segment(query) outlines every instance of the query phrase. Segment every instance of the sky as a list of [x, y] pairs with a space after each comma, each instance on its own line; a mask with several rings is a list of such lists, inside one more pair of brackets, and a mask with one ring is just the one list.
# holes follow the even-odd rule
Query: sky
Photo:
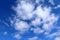
[[0, 0], [0, 40], [60, 40], [60, 0]]

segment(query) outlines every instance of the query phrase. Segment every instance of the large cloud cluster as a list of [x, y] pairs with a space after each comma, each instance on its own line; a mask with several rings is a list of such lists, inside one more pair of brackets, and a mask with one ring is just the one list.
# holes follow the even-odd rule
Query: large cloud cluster
[[[18, 0], [17, 6], [12, 8], [16, 11], [16, 16], [15, 16], [13, 21], [12, 19], [12, 23], [15, 29], [19, 31], [20, 33], [23, 32], [21, 33], [26, 33], [28, 31], [32, 31], [37, 34], [48, 32], [52, 31], [52, 29], [56, 28], [54, 26], [55, 24], [58, 20], [58, 16], [57, 16], [53, 13], [51, 13], [52, 9], [51, 7], [47, 7], [47, 6], [42, 7], [42, 5], [39, 5], [39, 6], [35, 8], [35, 5], [39, 3], [39, 0], [36, 0], [35, 3], [33, 3], [29, 0]], [[51, 1], [52, 0], [48, 1], [51, 2]], [[54, 4], [53, 1], [52, 4]], [[43, 1], [44, 1], [45, 0], [43, 0]], [[16, 17], [16, 18], [15, 19], [15, 17]], [[32, 28], [32, 26], [33, 26], [33, 27]], [[30, 39], [29, 38], [29, 40], [30, 40]]]

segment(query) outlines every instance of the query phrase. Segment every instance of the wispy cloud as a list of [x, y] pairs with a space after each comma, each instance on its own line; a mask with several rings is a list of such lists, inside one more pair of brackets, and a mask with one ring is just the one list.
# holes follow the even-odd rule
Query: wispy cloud
[[50, 3], [53, 5], [55, 5], [54, 0], [49, 0], [49, 4]]
[[44, 32], [44, 30], [38, 27], [36, 28], [31, 28], [31, 30], [32, 30], [34, 34], [40, 34]]
[[5, 26], [9, 27], [9, 24], [6, 22], [2, 20], [0, 20], [0, 23], [4, 24]]
[[54, 7], [55, 9], [60, 8], [60, 5], [56, 5], [58, 6]]
[[47, 37], [49, 38], [53, 38], [59, 36], [60, 36], [60, 31], [56, 32], [53, 33], [48, 35]]
[[21, 32], [28, 31], [30, 27], [27, 23], [23, 21], [18, 21], [20, 22], [16, 21], [17, 22], [13, 25], [15, 25], [15, 29], [21, 31]]

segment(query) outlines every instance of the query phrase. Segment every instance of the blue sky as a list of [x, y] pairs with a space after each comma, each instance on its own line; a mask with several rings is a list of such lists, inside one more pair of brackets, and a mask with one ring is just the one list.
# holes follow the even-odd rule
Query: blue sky
[[60, 40], [60, 0], [0, 0], [0, 40]]

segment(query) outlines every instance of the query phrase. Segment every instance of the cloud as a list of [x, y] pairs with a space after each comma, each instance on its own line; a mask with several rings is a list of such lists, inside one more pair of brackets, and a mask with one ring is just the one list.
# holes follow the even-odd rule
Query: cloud
[[49, 4], [50, 3], [53, 5], [55, 5], [54, 0], [49, 0]]
[[[33, 22], [31, 19], [31, 22], [33, 26], [40, 25], [42, 23], [43, 23], [43, 26], [42, 26], [44, 30], [48, 30], [52, 28], [52, 25], [58, 20], [58, 16], [57, 18], [54, 14], [51, 14], [51, 7], [43, 7], [43, 9], [41, 5], [40, 5], [35, 9], [37, 10], [32, 10], [34, 9], [34, 5], [30, 3], [23, 0], [23, 2], [22, 0], [20, 4], [19, 2], [15, 8], [14, 8], [17, 13], [16, 13], [18, 17], [19, 15], [19, 19], [20, 18], [23, 20], [28, 20], [29, 19], [30, 21], [31, 17], [32, 19], [35, 13], [36, 17], [35, 16]], [[15, 25], [15, 29], [20, 30], [24, 30], [24, 29], [28, 30], [29, 28], [29, 24], [28, 24], [24, 21], [19, 21], [18, 23], [16, 19]], [[42, 18], [42, 21], [41, 20]], [[48, 23], [47, 24], [47, 22], [48, 22]]]
[[55, 40], [60, 40], [60, 37], [56, 37]]
[[51, 14], [45, 21], [44, 19], [45, 23], [43, 25], [43, 29], [45, 29], [47, 31], [52, 29], [53, 27], [54, 29], [54, 25], [56, 21], [57, 23], [58, 17], [53, 14]]
[[41, 1], [39, 0], [34, 1], [37, 3], [38, 3]]
[[56, 5], [58, 6], [54, 7], [55, 9], [60, 8], [60, 5]]
[[33, 38], [28, 38], [28, 40], [38, 40], [38, 37], [31, 37]]
[[39, 34], [44, 32], [44, 30], [37, 27], [38, 28], [34, 28], [32, 29], [35, 34]]
[[36, 26], [34, 27], [41, 25], [42, 21], [41, 23], [41, 19], [37, 18], [34, 19], [36, 20], [31, 21], [31, 25]]
[[38, 4], [40, 3], [38, 2], [44, 2], [44, 0], [38, 0], [34, 1]]
[[52, 33], [47, 36], [49, 38], [53, 38], [59, 36], [60, 36], [60, 31], [59, 31]]
[[6, 22], [2, 20], [0, 20], [0, 24], [1, 23], [6, 26], [9, 27], [9, 24]]
[[13, 7], [13, 9], [17, 12], [17, 16], [18, 16], [24, 20], [31, 19], [33, 15], [32, 11], [34, 10], [34, 5], [25, 1], [21, 1], [21, 3], [18, 3], [16, 8]]
[[[17, 6], [16, 7], [13, 7], [14, 10], [15, 10], [16, 13], [16, 15], [15, 15], [14, 20], [11, 21], [15, 29], [15, 30], [18, 30], [18, 31], [23, 33], [29, 31], [30, 30], [33, 31], [34, 33], [40, 34], [40, 33], [43, 33], [43, 32], [47, 34], [51, 31], [52, 31], [52, 29], [54, 29], [54, 26], [55, 24], [58, 21], [58, 16], [53, 13], [51, 13], [52, 9], [51, 7], [46, 7], [46, 6], [42, 7], [42, 5], [39, 5], [36, 9], [34, 4], [31, 3], [31, 1], [30, 2], [25, 0], [22, 0], [21, 1], [17, 3]], [[36, 40], [35, 38], [37, 37], [34, 37], [32, 39], [31, 38], [29, 40], [33, 40], [33, 39]], [[49, 2], [52, 2], [52, 4], [54, 4], [53, 1], [51, 0]], [[57, 35], [54, 33], [52, 35]], [[31, 21], [28, 23], [27, 21]], [[41, 26], [41, 24], [43, 25]], [[34, 28], [32, 26], [34, 26]], [[48, 33], [46, 33], [47, 31]], [[16, 0], [19, 1], [19, 0]], [[35, 8], [35, 11], [34, 8]], [[40, 1], [38, 0], [38, 1]], [[15, 18], [15, 17], [17, 17]], [[36, 1], [37, 1], [37, 0]], [[40, 27], [41, 26], [41, 27]], [[42, 28], [41, 27], [42, 27]]]
[[41, 5], [37, 7], [35, 11], [35, 13], [38, 17], [43, 19], [43, 20], [47, 18], [49, 15], [51, 10], [50, 6], [49, 8], [45, 7], [42, 8]]
[[9, 33], [6, 31], [2, 34], [7, 35]]
[[17, 19], [15, 23], [14, 26], [15, 24], [15, 29], [21, 31], [21, 32], [28, 31], [30, 27], [28, 23], [23, 21], [17, 21]]
[[19, 39], [23, 38], [22, 37], [20, 34], [16, 34], [15, 33], [14, 38]]
[[21, 7], [25, 12], [30, 13], [33, 11], [34, 7], [34, 5], [29, 3], [24, 2], [26, 1], [21, 1]]

